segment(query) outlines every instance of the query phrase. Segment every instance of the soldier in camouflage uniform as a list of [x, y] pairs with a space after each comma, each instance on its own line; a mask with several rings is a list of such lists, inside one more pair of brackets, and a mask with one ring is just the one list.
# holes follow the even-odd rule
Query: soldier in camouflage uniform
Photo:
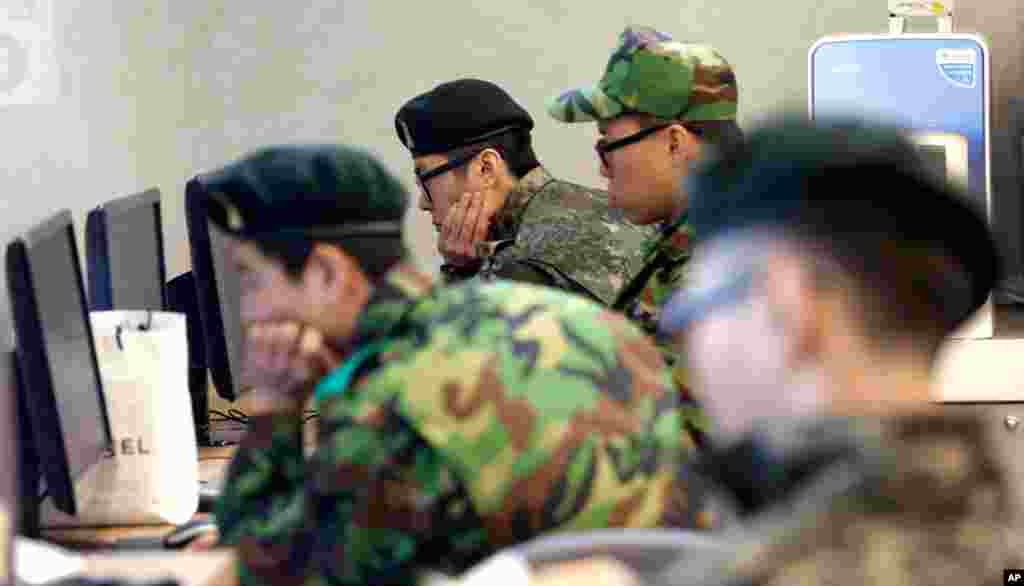
[[[369, 155], [346, 147], [292, 146], [263, 149], [200, 179], [211, 219], [230, 236], [232, 255], [242, 275], [241, 313], [247, 332], [244, 374], [252, 394], [249, 430], [232, 464], [215, 514], [223, 542], [238, 548], [242, 584], [410, 584], [422, 567], [459, 571], [499, 548], [550, 531], [611, 527], [687, 526], [694, 514], [682, 470], [684, 459], [678, 404], [656, 348], [626, 320], [585, 299], [549, 288], [502, 281], [439, 287], [412, 267], [401, 241], [407, 195], [397, 180]], [[304, 459], [301, 434], [303, 407], [312, 394], [320, 414], [318, 446], [311, 460]]]
[[[568, 91], [549, 101], [548, 112], [561, 122], [596, 122], [602, 136], [595, 147], [601, 162], [602, 174], [608, 179], [610, 206], [623, 211], [628, 219], [638, 224], [660, 226], [643, 247], [643, 267], [619, 293], [611, 308], [625, 313], [651, 335], [656, 335], [659, 309], [673, 292], [683, 284], [685, 264], [690, 257], [690, 243], [693, 236], [686, 211], [688, 199], [683, 186], [690, 167], [710, 149], [729, 146], [743, 137], [736, 122], [738, 90], [732, 66], [713, 48], [707, 45], [676, 42], [667, 34], [647, 27], [631, 27], [622, 32], [601, 79], [594, 87]], [[692, 403], [683, 358], [665, 344], [660, 344], [684, 401]], [[707, 424], [695, 410], [687, 424], [698, 441]]]
[[885, 585], [1000, 584], [1003, 569], [1023, 567], [1024, 545], [1010, 523], [1014, 516], [1008, 467], [983, 420], [970, 415], [950, 415], [931, 406], [931, 369], [943, 340], [985, 303], [1000, 272], [996, 250], [983, 216], [962, 196], [927, 175], [914, 147], [895, 132], [851, 122], [811, 125], [803, 120], [778, 122], [751, 134], [749, 146], [724, 156], [694, 178], [689, 215], [700, 239], [686, 289], [673, 296], [663, 313], [662, 326], [668, 333], [684, 333], [698, 392], [717, 423], [703, 471], [733, 497], [742, 521], [723, 534], [720, 554], [686, 558], [661, 577], [660, 584], [770, 585], [785, 584]]
[[650, 236], [650, 229], [631, 224], [617, 211], [609, 211], [606, 193], [556, 179], [538, 162], [531, 143], [532, 117], [502, 89], [489, 81], [462, 79], [443, 84], [406, 102], [396, 114], [395, 126], [400, 140], [412, 154], [421, 191], [420, 208], [430, 213], [439, 234], [439, 248], [446, 261], [441, 270], [449, 284], [479, 275], [486, 279], [500, 278], [551, 286], [579, 294], [608, 306], [624, 283], [640, 269], [642, 243]]

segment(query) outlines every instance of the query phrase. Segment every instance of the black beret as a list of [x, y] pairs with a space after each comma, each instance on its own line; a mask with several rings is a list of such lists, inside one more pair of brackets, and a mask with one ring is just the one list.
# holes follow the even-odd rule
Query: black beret
[[1000, 260], [994, 239], [983, 214], [966, 196], [928, 173], [918, 150], [899, 130], [871, 125], [855, 120], [830, 120], [811, 123], [804, 119], [784, 118], [753, 132], [745, 144], [709, 161], [689, 179], [689, 220], [698, 241], [711, 239], [731, 231], [755, 227], [773, 226], [798, 230], [803, 225], [825, 226], [836, 238], [885, 239], [910, 247], [937, 252], [956, 261], [970, 282], [963, 307], [953, 309], [956, 323], [962, 322], [985, 303], [1000, 276]]
[[216, 225], [234, 236], [248, 240], [285, 237], [292, 235], [328, 240], [356, 236], [381, 236], [399, 238], [409, 196], [401, 184], [376, 158], [361, 150], [341, 145], [297, 145], [268, 147], [253, 152], [221, 169], [198, 176], [193, 181], [205, 198], [209, 216]]
[[414, 156], [441, 153], [476, 143], [513, 130], [532, 130], [534, 123], [530, 115], [505, 91], [493, 83], [475, 79], [461, 79], [441, 84], [432, 90], [411, 99], [400, 108], [395, 117], [395, 128], [399, 139]]

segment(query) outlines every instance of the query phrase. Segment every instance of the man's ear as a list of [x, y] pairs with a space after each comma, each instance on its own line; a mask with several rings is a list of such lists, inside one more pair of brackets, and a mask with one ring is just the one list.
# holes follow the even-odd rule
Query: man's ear
[[828, 310], [827, 300], [822, 296], [815, 285], [814, 277], [811, 267], [796, 255], [780, 252], [770, 256], [760, 280], [773, 324], [782, 331], [786, 346], [785, 351], [786, 359], [793, 368], [810, 361], [824, 348], [823, 337], [827, 328]]
[[699, 159], [701, 153], [702, 145], [697, 135], [680, 124], [674, 124], [668, 128], [669, 147], [671, 154], [684, 164], [688, 164], [692, 161]]
[[477, 165], [481, 181], [481, 185], [486, 188], [491, 188], [498, 184], [500, 177], [500, 170], [503, 164], [503, 160], [500, 154], [494, 148], [488, 148], [483, 151], [477, 159]]

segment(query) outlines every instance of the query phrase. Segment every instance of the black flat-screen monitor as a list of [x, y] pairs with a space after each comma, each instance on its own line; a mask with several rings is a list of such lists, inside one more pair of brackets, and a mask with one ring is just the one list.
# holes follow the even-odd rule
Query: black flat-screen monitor
[[209, 370], [218, 394], [228, 401], [235, 401], [239, 395], [238, 374], [241, 362], [242, 332], [240, 313], [240, 285], [238, 272], [232, 267], [227, 256], [225, 236], [208, 219], [204, 186], [198, 177], [188, 181], [186, 188], [186, 219], [191, 251], [192, 269], [200, 318], [206, 349], [206, 365]]
[[90, 308], [95, 311], [110, 310], [165, 310], [167, 306], [165, 260], [161, 216], [160, 192], [155, 188], [141, 193], [113, 200], [93, 210], [88, 214], [86, 228], [86, 248]]
[[88, 315], [71, 214], [65, 209], [8, 244], [6, 252], [6, 275], [13, 316], [20, 382], [46, 492], [58, 509], [70, 515], [76, 515], [73, 481], [111, 452], [112, 436]]

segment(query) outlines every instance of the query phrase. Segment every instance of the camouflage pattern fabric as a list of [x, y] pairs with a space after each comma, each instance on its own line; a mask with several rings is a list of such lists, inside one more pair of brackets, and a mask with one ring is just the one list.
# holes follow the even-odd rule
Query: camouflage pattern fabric
[[671, 36], [648, 27], [629, 27], [620, 34], [618, 43], [608, 62], [603, 76], [595, 86], [566, 92], [548, 101], [547, 110], [557, 120], [568, 123], [607, 120], [629, 112], [647, 113], [666, 120], [696, 121], [735, 120], [737, 114], [738, 86], [732, 66], [713, 48], [707, 45], [676, 42]]
[[[970, 416], [906, 415], [897, 417], [834, 421], [803, 427], [797, 440], [781, 451], [786, 462], [813, 462], [806, 476], [745, 523], [733, 527], [723, 536], [721, 556], [702, 554], [701, 559], [687, 559], [667, 570], [659, 584], [774, 586], [787, 584], [874, 585], [912, 584], [926, 586], [953, 584], [1003, 584], [1003, 569], [1024, 567], [1024, 544], [1019, 530], [1010, 525], [1010, 488], [1006, 462], [1001, 460], [986, 434], [985, 422]], [[849, 449], [821, 459], [823, 443], [835, 447], [836, 436], [849, 433]]]
[[696, 435], [708, 431], [709, 423], [707, 418], [697, 406], [691, 391], [685, 358], [673, 345], [670, 340], [658, 337], [658, 325], [662, 308], [672, 295], [685, 285], [686, 263], [690, 259], [693, 235], [685, 214], [674, 222], [663, 224], [659, 232], [649, 239], [642, 247], [643, 267], [620, 293], [611, 308], [621, 312], [655, 340], [666, 362], [671, 368], [673, 381], [679, 393], [684, 415], [684, 428], [695, 434], [692, 440], [697, 441]]
[[320, 405], [319, 446], [309, 463], [303, 461], [299, 416], [278, 416], [254, 422], [232, 465], [215, 513], [224, 543], [238, 548], [242, 585], [291, 584], [411, 584], [423, 568], [459, 573], [499, 548], [551, 531], [612, 527], [695, 526], [701, 498], [687, 485], [688, 452], [679, 432], [680, 410], [662, 361], [646, 337], [623, 318], [581, 298], [552, 289], [502, 281], [487, 286], [475, 281], [452, 287], [434, 287], [430, 279], [404, 266], [391, 271], [384, 285], [378, 286], [360, 321], [356, 347], [387, 339], [386, 350], [359, 370], [349, 391], [326, 398]]
[[505, 205], [495, 219], [489, 241], [478, 246], [483, 262], [479, 276], [486, 280], [497, 278], [538, 283], [582, 294], [605, 305], [611, 304], [619, 290], [640, 267], [642, 262], [642, 245], [652, 232], [650, 228], [634, 225], [623, 218], [620, 211], [608, 209], [607, 193], [555, 179], [541, 166], [524, 176], [509, 195]]

